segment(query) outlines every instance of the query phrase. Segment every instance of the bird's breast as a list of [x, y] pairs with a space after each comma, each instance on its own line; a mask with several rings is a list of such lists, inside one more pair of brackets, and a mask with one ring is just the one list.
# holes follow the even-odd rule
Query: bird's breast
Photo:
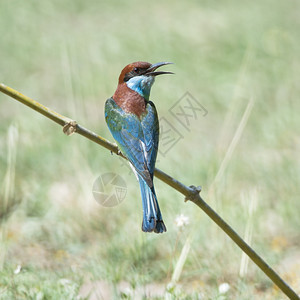
[[138, 93], [134, 91], [127, 87], [128, 86], [124, 83], [125, 84], [120, 84], [117, 89], [113, 96], [113, 98], [117, 105], [121, 107], [125, 112], [129, 113], [133, 113], [139, 117], [139, 119], [144, 112], [145, 112], [146, 108], [146, 102], [144, 98]]

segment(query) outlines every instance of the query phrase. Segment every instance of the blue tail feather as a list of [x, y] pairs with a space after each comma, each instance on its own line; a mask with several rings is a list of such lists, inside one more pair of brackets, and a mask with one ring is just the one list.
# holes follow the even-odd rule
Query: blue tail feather
[[150, 188], [140, 175], [139, 177], [139, 181], [141, 192], [143, 208], [143, 217], [142, 230], [145, 232], [150, 232], [154, 231], [156, 233], [162, 233], [166, 231], [166, 228], [164, 223], [162, 217], [155, 192], [154, 187]]

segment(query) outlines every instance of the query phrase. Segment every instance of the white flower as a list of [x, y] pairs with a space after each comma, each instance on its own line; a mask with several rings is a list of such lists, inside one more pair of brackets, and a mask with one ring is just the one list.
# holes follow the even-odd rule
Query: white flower
[[230, 285], [227, 283], [223, 283], [219, 285], [218, 290], [219, 288], [219, 293], [222, 294], [224, 294], [228, 292], [230, 288]]
[[180, 228], [185, 226], [189, 224], [189, 217], [186, 216], [182, 214], [181, 214], [177, 216], [175, 220], [175, 222], [176, 226]]
[[15, 275], [19, 274], [22, 268], [22, 266], [21, 265], [17, 265], [16, 269], [14, 270], [14, 274], [17, 274]]

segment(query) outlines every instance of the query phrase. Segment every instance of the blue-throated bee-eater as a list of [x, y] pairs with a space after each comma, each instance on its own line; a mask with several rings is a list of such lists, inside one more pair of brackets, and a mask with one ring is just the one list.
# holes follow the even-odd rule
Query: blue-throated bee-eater
[[150, 91], [156, 76], [163, 74], [174, 74], [171, 72], [155, 71], [160, 67], [171, 63], [166, 62], [162, 62], [154, 64], [139, 61], [127, 65], [122, 71], [119, 77], [118, 86], [113, 96], [106, 101], [105, 108], [105, 118], [110, 131], [124, 156], [126, 156], [139, 181], [142, 199], [143, 209], [143, 214], [142, 231], [149, 232], [162, 233], [166, 231], [166, 227], [163, 221], [156, 195], [153, 183], [153, 176], [158, 149], [159, 137], [159, 124], [156, 109], [153, 102], [149, 101]]

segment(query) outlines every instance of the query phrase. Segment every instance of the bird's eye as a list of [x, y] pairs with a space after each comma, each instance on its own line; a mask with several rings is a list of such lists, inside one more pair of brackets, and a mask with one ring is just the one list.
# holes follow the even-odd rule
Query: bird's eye
[[135, 67], [134, 70], [134, 72], [138, 73], [140, 70], [139, 68]]

